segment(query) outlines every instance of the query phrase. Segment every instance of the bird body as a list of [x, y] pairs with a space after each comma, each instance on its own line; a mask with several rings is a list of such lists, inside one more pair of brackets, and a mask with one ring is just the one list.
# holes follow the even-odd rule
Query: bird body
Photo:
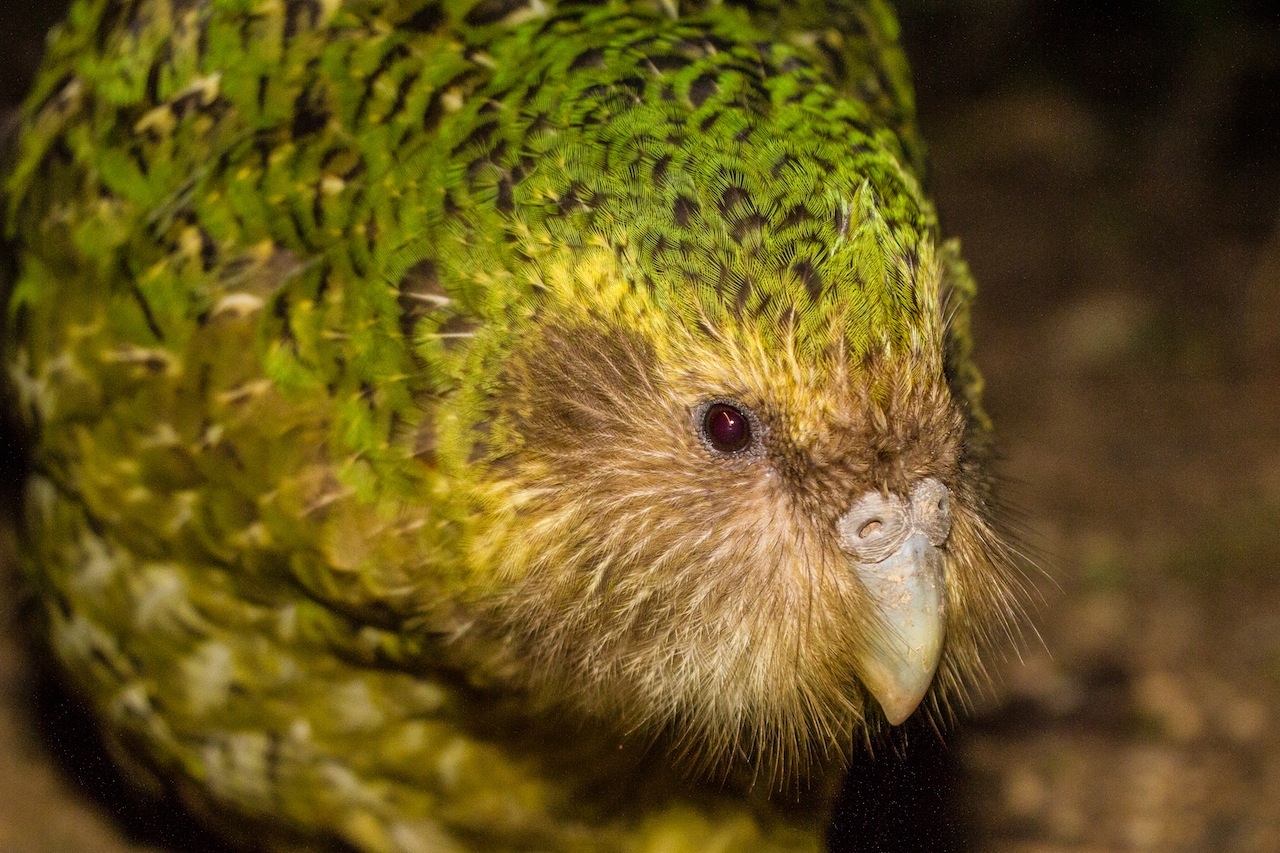
[[168, 787], [224, 833], [275, 848], [334, 846], [370, 851], [816, 851], [843, 762], [883, 716], [896, 724], [920, 703], [940, 714], [981, 671], [980, 654], [1013, 618], [1012, 576], [984, 473], [987, 428], [967, 330], [972, 283], [922, 191], [910, 85], [891, 10], [882, 3], [559, 3], [542, 0], [80, 0], [51, 39], [7, 182], [7, 222], [21, 265], [8, 307], [7, 365], [36, 448], [26, 495], [25, 558], [52, 652], [101, 720], [108, 743], [141, 783]]

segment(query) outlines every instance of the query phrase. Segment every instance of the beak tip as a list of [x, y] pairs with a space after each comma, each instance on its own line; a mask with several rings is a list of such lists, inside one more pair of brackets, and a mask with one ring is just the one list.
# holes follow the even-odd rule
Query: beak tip
[[910, 697], [893, 701], [880, 703], [882, 710], [888, 722], [895, 727], [900, 725], [913, 715], [923, 698], [922, 696]]
[[872, 664], [864, 675], [864, 681], [890, 724], [894, 726], [902, 724], [915, 712], [927, 693], [936, 667], [936, 660], [934, 665], [904, 669], [890, 669]]
[[896, 727], [906, 721], [914, 713], [915, 705], [908, 710], [896, 709], [891, 711], [888, 707], [882, 705], [882, 710], [884, 711], [886, 718], [891, 725]]

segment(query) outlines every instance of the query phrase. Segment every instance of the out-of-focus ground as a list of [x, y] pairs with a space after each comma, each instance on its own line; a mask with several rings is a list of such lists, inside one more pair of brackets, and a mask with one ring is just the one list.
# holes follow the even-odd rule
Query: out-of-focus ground
[[[1006, 495], [1043, 574], [1033, 575], [1035, 636], [999, 667], [1003, 688], [982, 701], [950, 741], [952, 807], [968, 850], [1028, 853], [1280, 850], [1280, 6], [1270, 2], [1066, 3], [1049, 0], [909, 0], [903, 27], [916, 69], [922, 123], [933, 154], [931, 186], [949, 233], [959, 235], [982, 290], [976, 323], [989, 400], [1005, 453]], [[156, 830], [109, 792], [115, 782], [102, 755], [60, 741], [75, 712], [37, 680], [19, 641], [12, 536], [0, 538], [0, 852], [210, 850], [210, 842], [178, 825]], [[39, 48], [40, 22], [55, 13], [6, 2], [0, 73], [0, 116], [19, 97]]]
[[916, 62], [923, 127], [932, 145], [935, 195], [948, 230], [960, 235], [982, 290], [977, 324], [991, 407], [1007, 454], [1008, 494], [1046, 571], [1035, 621], [1041, 637], [1003, 668], [1005, 691], [978, 711], [955, 740], [961, 808], [972, 850], [1046, 853], [1131, 851], [1280, 851], [1280, 4], [977, 2], [912, 4], [906, 30]]

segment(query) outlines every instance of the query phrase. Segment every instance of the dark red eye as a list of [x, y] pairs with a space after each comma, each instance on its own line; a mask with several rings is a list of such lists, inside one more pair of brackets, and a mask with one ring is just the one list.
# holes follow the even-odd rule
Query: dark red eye
[[751, 441], [751, 426], [748, 417], [740, 410], [730, 405], [716, 402], [708, 407], [703, 418], [703, 429], [706, 439], [715, 450], [726, 453], [735, 453], [747, 448]]

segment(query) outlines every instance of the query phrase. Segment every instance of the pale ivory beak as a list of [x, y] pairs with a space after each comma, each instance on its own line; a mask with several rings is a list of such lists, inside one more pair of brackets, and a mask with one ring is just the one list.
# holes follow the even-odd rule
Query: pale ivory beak
[[842, 546], [852, 559], [855, 571], [876, 605], [879, 628], [859, 663], [862, 681], [880, 704], [890, 724], [903, 723], [922, 701], [933, 679], [941, 655], [946, 622], [945, 559], [943, 547], [950, 529], [949, 491], [940, 481], [930, 478], [917, 483], [908, 500], [874, 491], [860, 497], [838, 523]]

